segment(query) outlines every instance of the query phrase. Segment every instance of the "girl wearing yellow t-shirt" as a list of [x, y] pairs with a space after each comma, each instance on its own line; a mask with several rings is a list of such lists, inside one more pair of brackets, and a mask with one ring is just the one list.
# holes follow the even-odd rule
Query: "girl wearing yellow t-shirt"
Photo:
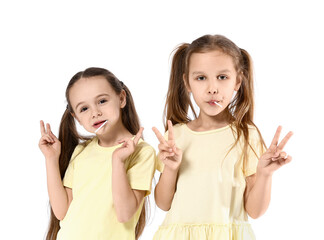
[[[156, 128], [152, 128], [159, 140], [159, 160], [158, 169], [162, 172], [155, 191], [155, 199], [158, 206], [168, 212], [164, 221], [154, 236], [154, 240], [184, 240], [188, 239], [211, 240], [247, 240], [256, 239], [248, 221], [247, 214], [253, 218], [259, 218], [267, 209], [270, 201], [272, 173], [293, 159], [282, 150], [292, 135], [290, 131], [279, 144], [280, 126], [278, 128], [270, 147], [266, 149], [261, 134], [253, 122], [253, 112], [254, 108], [252, 63], [249, 54], [224, 36], [216, 35], [206, 35], [197, 39], [190, 44], [184, 43], [177, 48], [173, 57], [170, 80], [165, 109], [166, 119], [166, 137], [162, 136]], [[191, 94], [200, 111], [197, 117], [189, 95]], [[189, 105], [195, 118], [190, 120], [188, 113]]]
[[[142, 132], [131, 94], [127, 87], [106, 69], [98, 68], [89, 68], [84, 71], [80, 72], [73, 76], [68, 85], [66, 91], [67, 107], [62, 118], [58, 138], [53, 133], [48, 123], [46, 129], [42, 120], [40, 126], [42, 135], [39, 146], [46, 159], [47, 183], [51, 209], [51, 217], [49, 229], [46, 239], [71, 240], [102, 240], [115, 239], [122, 240], [137, 239], [142, 232], [145, 224], [145, 215], [144, 198], [150, 193], [151, 183], [155, 169], [155, 150], [141, 139]], [[76, 129], [75, 119], [89, 132], [95, 133], [95, 137], [87, 138], [80, 136]]]

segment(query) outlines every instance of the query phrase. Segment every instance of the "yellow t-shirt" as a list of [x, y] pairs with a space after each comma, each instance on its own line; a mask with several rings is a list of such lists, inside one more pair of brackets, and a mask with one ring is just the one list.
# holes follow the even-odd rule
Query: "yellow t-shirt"
[[[244, 193], [246, 184], [245, 177], [254, 174], [256, 171], [258, 160], [261, 155], [265, 150], [259, 142], [259, 137], [256, 129], [249, 126], [250, 143], [257, 155], [249, 148], [247, 165], [244, 172], [242, 153], [243, 142], [241, 142], [229, 152], [228, 152], [236, 140], [230, 125], [225, 127], [209, 131], [199, 132], [193, 131], [185, 124], [176, 124], [174, 128], [175, 143], [183, 152], [182, 162], [180, 166], [176, 189], [170, 210], [169, 210], [163, 223], [154, 236], [154, 240], [192, 239], [245, 240], [255, 239], [252, 229], [247, 221], [248, 219], [244, 207]], [[162, 172], [164, 167], [162, 162], [158, 160], [158, 170]]]
[[[135, 239], [135, 227], [137, 223], [142, 209], [143, 203], [139, 208], [130, 221], [126, 223], [120, 223], [117, 219], [115, 210], [113, 206], [112, 191], [112, 163], [111, 165], [112, 154], [116, 148], [120, 147], [121, 145], [110, 147], [101, 147], [98, 143], [98, 138], [95, 137], [87, 143], [78, 145], [74, 151], [64, 177], [63, 182], [64, 186], [72, 188], [73, 198], [65, 217], [60, 223], [61, 228], [58, 233], [57, 240], [112, 240], [110, 239], [126, 240]], [[145, 190], [148, 196], [150, 194], [152, 180], [155, 169], [155, 150], [145, 142], [140, 140], [135, 149], [134, 153], [126, 159], [125, 167], [130, 185], [132, 189]]]

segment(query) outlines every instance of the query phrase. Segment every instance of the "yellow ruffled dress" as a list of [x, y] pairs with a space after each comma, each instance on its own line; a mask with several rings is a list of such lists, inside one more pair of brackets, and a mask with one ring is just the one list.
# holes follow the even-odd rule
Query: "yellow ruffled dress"
[[[192, 131], [186, 124], [179, 124], [174, 126], [174, 134], [177, 147], [183, 150], [183, 156], [176, 187], [176, 191], [170, 208], [164, 221], [154, 236], [153, 240], [254, 240], [255, 236], [248, 221], [248, 218], [244, 208], [244, 193], [246, 185], [245, 178], [255, 173], [259, 156], [263, 153], [264, 149], [260, 143], [257, 131], [254, 127], [249, 127], [250, 143], [254, 151], [250, 148], [248, 151], [249, 156], [245, 171], [243, 171], [242, 146], [241, 142], [229, 152], [229, 151], [235, 141], [234, 133], [229, 125], [225, 127], [209, 131], [201, 132]], [[158, 160], [158, 171], [163, 172], [163, 163]]]

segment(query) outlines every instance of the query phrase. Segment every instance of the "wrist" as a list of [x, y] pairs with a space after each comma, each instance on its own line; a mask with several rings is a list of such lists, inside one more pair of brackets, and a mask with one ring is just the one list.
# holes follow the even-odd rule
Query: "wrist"
[[59, 158], [57, 157], [48, 157], [50, 158], [45, 158], [46, 165], [55, 166], [59, 166]]
[[172, 174], [177, 175], [180, 168], [180, 166], [176, 168], [172, 168], [167, 165], [164, 165], [163, 173], [168, 172]]
[[258, 178], [262, 178], [264, 179], [268, 178], [272, 178], [273, 172], [264, 171], [260, 170], [258, 170], [256, 175], [257, 175]]
[[119, 166], [119, 167], [123, 166], [124, 168], [125, 161], [119, 158], [114, 157], [113, 159], [112, 157], [112, 165], [115, 166]]

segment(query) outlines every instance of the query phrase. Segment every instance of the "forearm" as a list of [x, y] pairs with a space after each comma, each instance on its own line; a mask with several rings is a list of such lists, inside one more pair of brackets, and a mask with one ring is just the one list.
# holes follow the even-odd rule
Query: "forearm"
[[248, 214], [254, 219], [259, 217], [264, 214], [268, 207], [270, 202], [271, 196], [272, 175], [267, 175], [257, 174], [255, 183], [253, 187], [249, 193], [245, 204], [245, 208]]
[[47, 185], [50, 202], [52, 208], [55, 215], [57, 219], [62, 220], [65, 216], [69, 206], [67, 193], [66, 192], [62, 183], [59, 168], [57, 161], [53, 161], [49, 160], [46, 159]]
[[178, 171], [171, 170], [165, 166], [164, 170], [155, 189], [155, 199], [157, 206], [161, 209], [165, 211], [168, 211], [171, 207], [172, 202], [176, 188], [177, 177]]
[[112, 189], [113, 201], [118, 220], [118, 221], [122, 222], [126, 222], [130, 220], [137, 210], [140, 203], [138, 203], [135, 195], [129, 184], [125, 168], [124, 163], [118, 160], [113, 160], [112, 169]]

